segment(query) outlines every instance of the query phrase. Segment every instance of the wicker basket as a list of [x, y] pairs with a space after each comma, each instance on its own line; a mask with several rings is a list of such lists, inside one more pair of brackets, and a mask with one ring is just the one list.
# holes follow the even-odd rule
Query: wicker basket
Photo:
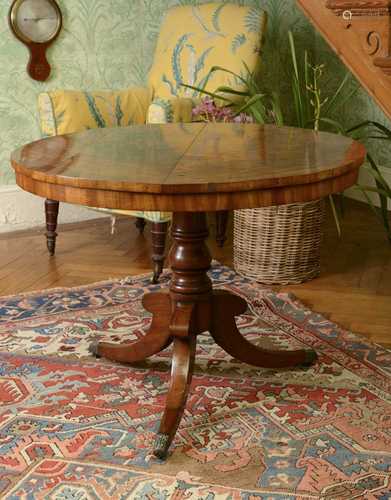
[[322, 229], [325, 213], [325, 204], [324, 199], [312, 202], [284, 205], [267, 208], [240, 210], [235, 211], [234, 220], [234, 267], [239, 274], [265, 284], [291, 284], [300, 283], [314, 278], [320, 274], [320, 248], [322, 236]]

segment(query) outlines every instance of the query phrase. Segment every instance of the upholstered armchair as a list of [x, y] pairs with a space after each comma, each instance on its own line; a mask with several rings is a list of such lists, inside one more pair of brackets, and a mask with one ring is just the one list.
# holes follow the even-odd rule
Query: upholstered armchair
[[[146, 88], [133, 88], [117, 91], [79, 91], [61, 90], [42, 93], [39, 97], [39, 110], [42, 134], [48, 136], [78, 132], [93, 128], [131, 126], [135, 124], [157, 124], [192, 121], [192, 109], [199, 97], [196, 92], [183, 87], [182, 83], [198, 86], [206, 85], [205, 89], [214, 90], [223, 84], [240, 88], [240, 83], [227, 73], [215, 72], [207, 80], [211, 67], [221, 65], [239, 74], [244, 71], [244, 63], [254, 71], [260, 61], [260, 51], [267, 15], [260, 9], [218, 2], [194, 6], [179, 6], [168, 9], [162, 24], [153, 63]], [[158, 280], [163, 268], [166, 235], [171, 217], [169, 213], [108, 210], [106, 212], [137, 217], [136, 225], [142, 233], [147, 220], [152, 223], [152, 258], [154, 265], [154, 282]], [[59, 203], [52, 200], [46, 200], [45, 205], [48, 250], [52, 256], [55, 252]], [[217, 241], [222, 244], [225, 238], [227, 214], [220, 212], [217, 216]]]

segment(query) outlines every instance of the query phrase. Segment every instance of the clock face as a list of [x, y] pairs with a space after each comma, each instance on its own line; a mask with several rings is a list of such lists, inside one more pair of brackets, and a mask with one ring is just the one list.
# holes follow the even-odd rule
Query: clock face
[[59, 12], [54, 4], [49, 0], [21, 0], [16, 6], [12, 20], [15, 27], [22, 37], [28, 41], [36, 43], [45, 43], [52, 39], [57, 33], [60, 27], [61, 21]]

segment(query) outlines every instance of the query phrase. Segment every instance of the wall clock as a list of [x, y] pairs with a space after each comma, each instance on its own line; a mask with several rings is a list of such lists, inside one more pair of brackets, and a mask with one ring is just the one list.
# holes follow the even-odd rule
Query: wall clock
[[34, 79], [40, 81], [46, 81], [50, 74], [51, 68], [46, 56], [47, 49], [54, 41], [60, 33], [62, 26], [62, 14], [58, 5], [55, 0], [14, 0], [9, 11], [9, 22], [11, 29], [16, 37], [27, 46], [30, 52], [30, 59], [27, 68], [29, 75]]

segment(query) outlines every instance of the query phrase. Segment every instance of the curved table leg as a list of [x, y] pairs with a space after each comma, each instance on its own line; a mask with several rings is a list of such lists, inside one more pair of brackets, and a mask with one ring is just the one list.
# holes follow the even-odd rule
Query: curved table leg
[[155, 456], [161, 459], [165, 459], [169, 448], [174, 437], [182, 417], [186, 403], [193, 373], [196, 343], [196, 336], [192, 335], [186, 339], [174, 338], [174, 349], [171, 373], [171, 380], [166, 402], [166, 406], [155, 442], [154, 452]]
[[144, 308], [153, 314], [152, 322], [149, 330], [143, 339], [137, 342], [120, 344], [119, 345], [102, 342], [90, 345], [90, 352], [99, 358], [103, 357], [113, 361], [125, 363], [133, 363], [142, 361], [166, 348], [172, 341], [170, 332], [171, 308], [171, 300], [168, 293], [152, 293], [144, 296], [142, 301]]
[[212, 304], [213, 316], [211, 330], [211, 334], [217, 344], [221, 347], [234, 358], [254, 366], [269, 368], [285, 368], [300, 365], [309, 366], [317, 360], [317, 355], [314, 351], [300, 350], [291, 351], [271, 350], [265, 350], [249, 342], [242, 336], [237, 327], [235, 321], [235, 316], [242, 314], [246, 311], [247, 305], [245, 300], [228, 292], [216, 290], [213, 294]]
[[171, 379], [166, 401], [166, 405], [159, 429], [155, 444], [154, 453], [158, 458], [162, 459], [166, 458], [168, 450], [174, 437], [182, 417], [186, 403], [193, 372], [196, 346], [197, 324], [197, 304], [191, 302], [187, 303], [180, 303], [175, 303], [175, 309], [172, 317], [170, 331], [175, 334], [174, 341], [173, 357], [171, 369]]

